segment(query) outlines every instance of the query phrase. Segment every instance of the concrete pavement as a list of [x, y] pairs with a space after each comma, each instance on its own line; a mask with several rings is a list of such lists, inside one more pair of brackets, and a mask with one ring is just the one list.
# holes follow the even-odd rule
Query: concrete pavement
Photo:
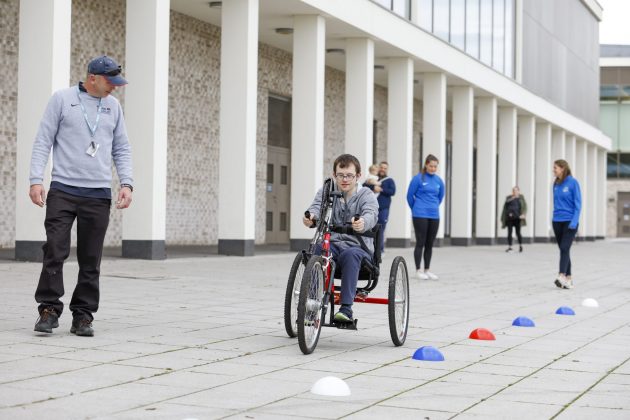
[[[95, 317], [95, 338], [77, 337], [69, 333], [71, 317], [67, 310], [60, 319], [60, 327], [50, 336], [33, 332], [37, 309], [33, 297], [40, 265], [0, 260], [0, 419], [58, 418], [63, 419], [230, 419], [322, 418], [471, 419], [491, 418], [630, 419], [630, 241], [611, 240], [577, 243], [572, 249], [575, 290], [559, 290], [552, 284], [559, 254], [554, 244], [526, 245], [524, 253], [505, 254], [504, 247], [434, 248], [432, 270], [441, 276], [439, 281], [411, 280], [411, 313], [408, 339], [403, 347], [392, 346], [385, 305], [354, 305], [360, 328], [355, 332], [324, 328], [316, 351], [307, 357], [300, 352], [296, 339], [286, 337], [282, 316], [286, 280], [294, 253], [265, 253], [252, 258], [178, 255], [165, 261], [141, 261], [106, 257], [102, 263], [101, 306]], [[316, 379], [331, 375], [344, 379], [353, 391], [350, 397], [321, 397], [308, 392]], [[390, 249], [385, 253], [381, 281], [373, 296], [387, 296], [387, 275], [394, 255], [403, 255], [413, 273], [413, 249]], [[417, 348], [427, 345], [438, 347], [447, 359], [442, 362], [417, 361], [410, 358]], [[67, 304], [76, 281], [77, 264], [70, 260], [65, 269]], [[493, 331], [497, 341], [470, 340], [468, 334], [479, 326]], [[511, 322], [517, 315], [533, 318], [536, 328], [512, 327]], [[576, 316], [555, 315], [559, 306], [571, 306]], [[600, 308], [581, 307], [586, 297], [598, 300]]]

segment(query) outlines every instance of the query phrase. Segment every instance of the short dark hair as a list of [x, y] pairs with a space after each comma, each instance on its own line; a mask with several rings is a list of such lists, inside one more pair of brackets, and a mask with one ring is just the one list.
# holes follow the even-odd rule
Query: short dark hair
[[337, 167], [342, 168], [347, 168], [352, 163], [355, 167], [357, 175], [361, 173], [361, 166], [358, 159], [354, 156], [350, 154], [342, 154], [334, 160], [333, 169], [333, 173], [336, 173]]
[[382, 164], [389, 166], [388, 162], [386, 161], [382, 161], [378, 164], [380, 165], [384, 165]]

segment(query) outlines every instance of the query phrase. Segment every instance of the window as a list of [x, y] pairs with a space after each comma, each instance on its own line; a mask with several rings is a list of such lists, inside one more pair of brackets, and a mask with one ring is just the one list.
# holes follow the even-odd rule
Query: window
[[280, 181], [281, 185], [287, 185], [288, 183], [288, 167], [284, 165], [281, 165], [281, 179]]
[[269, 184], [273, 184], [274, 182], [274, 165], [272, 164], [267, 164], [267, 183]]
[[281, 212], [280, 215], [280, 231], [287, 231], [287, 213], [285, 212]]
[[449, 28], [450, 18], [449, 1], [435, 1], [433, 4], [433, 33], [437, 36], [443, 39], [448, 42], [449, 40]]
[[493, 45], [492, 28], [492, 4], [493, 0], [480, 0], [480, 53], [479, 57], [481, 61], [488, 65], [492, 65], [492, 49]]
[[273, 231], [273, 212], [269, 211], [267, 211], [266, 214], [266, 231]]
[[505, 46], [504, 73], [509, 77], [514, 77], [514, 58], [515, 26], [515, 15], [514, 0], [505, 0], [505, 35], [504, 42]]
[[419, 8], [418, 12], [419, 16], [419, 23], [420, 27], [430, 32], [433, 32], [433, 0], [419, 0], [418, 8]]
[[392, 7], [393, 12], [399, 15], [408, 19], [410, 19], [411, 15], [410, 10], [410, 0], [392, 0], [392, 4], [391, 9]]
[[615, 153], [608, 153], [607, 156], [607, 178], [617, 178], [618, 176], [618, 168], [619, 164], [618, 155], [615, 151]]
[[289, 98], [271, 95], [268, 98], [268, 145], [286, 148], [291, 148], [291, 102]]
[[465, 0], [451, 0], [450, 23], [450, 43], [463, 50], [465, 49], [466, 14], [466, 5]]
[[465, 49], [467, 53], [476, 58], [479, 58], [479, 35], [480, 37], [479, 28], [480, 23], [479, 10], [479, 0], [467, 0], [466, 5], [466, 36]]
[[493, 11], [492, 15], [493, 17], [492, 41], [493, 45], [492, 52], [493, 56], [492, 65], [497, 71], [504, 72], [504, 29], [505, 21], [504, 0], [494, 0]]
[[619, 178], [630, 178], [630, 153], [620, 153], [619, 156]]

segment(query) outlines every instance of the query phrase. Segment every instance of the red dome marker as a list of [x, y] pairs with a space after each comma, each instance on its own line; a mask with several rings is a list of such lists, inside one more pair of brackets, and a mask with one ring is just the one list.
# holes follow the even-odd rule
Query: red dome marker
[[494, 334], [490, 331], [484, 328], [477, 328], [470, 333], [469, 337], [470, 339], [485, 340], [496, 340]]

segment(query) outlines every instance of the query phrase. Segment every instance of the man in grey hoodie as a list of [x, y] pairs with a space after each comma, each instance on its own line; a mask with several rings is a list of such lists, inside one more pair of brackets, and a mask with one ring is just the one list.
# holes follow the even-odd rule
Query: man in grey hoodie
[[[358, 181], [361, 177], [361, 165], [357, 158], [349, 154], [343, 154], [336, 159], [333, 165], [333, 175], [336, 187], [343, 195], [332, 216], [332, 224], [339, 226], [351, 224], [353, 230], [359, 233], [367, 232], [376, 225], [378, 217], [378, 203], [373, 193], [369, 188], [361, 186]], [[353, 235], [331, 233], [331, 247], [334, 259], [340, 266], [342, 270], [341, 299], [341, 307], [334, 317], [337, 322], [353, 322], [352, 305], [355, 297], [361, 263], [364, 258], [371, 259], [371, 255], [363, 249], [357, 237]], [[316, 215], [320, 213], [322, 191], [320, 188], [309, 208], [310, 218], [303, 217], [303, 224], [308, 227], [314, 226]], [[374, 253], [374, 246], [372, 238], [363, 238], [363, 240], [370, 253]], [[357, 221], [353, 220], [356, 214], [361, 215]]]
[[[77, 256], [79, 267], [78, 279], [69, 307], [74, 318], [69, 332], [82, 336], [93, 336], [93, 313], [98, 310], [100, 265], [105, 234], [107, 229], [111, 204], [112, 159], [121, 183], [116, 204], [117, 209], [127, 208], [131, 204], [133, 187], [131, 150], [127, 135], [122, 109], [117, 99], [109, 95], [119, 86], [127, 85], [127, 81], [121, 76], [121, 67], [112, 59], [104, 55], [94, 59], [89, 63], [85, 82], [53, 93], [45, 111], [33, 147], [30, 171], [30, 199], [36, 205], [46, 208], [45, 225], [47, 240], [43, 247], [43, 266], [35, 295], [40, 316], [33, 330], [52, 334], [52, 329], [58, 327], [58, 319], [64, 309], [60, 298], [64, 295], [63, 266], [70, 252], [72, 222], [77, 221]], [[43, 183], [44, 171], [52, 148], [53, 155], [52, 182], [47, 196]]]

